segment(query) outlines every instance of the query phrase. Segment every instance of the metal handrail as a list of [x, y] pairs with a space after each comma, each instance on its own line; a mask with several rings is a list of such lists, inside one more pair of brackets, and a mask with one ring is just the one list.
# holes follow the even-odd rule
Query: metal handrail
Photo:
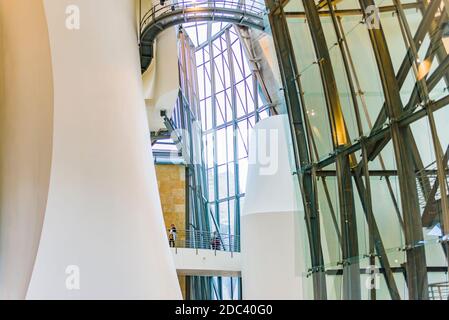
[[141, 61], [141, 70], [143, 74], [150, 65], [154, 55], [154, 42], [159, 33], [169, 27], [189, 22], [212, 21], [232, 23], [260, 30], [265, 30], [265, 22], [264, 17], [267, 12], [266, 8], [263, 2], [253, 1], [249, 3], [236, 0], [230, 1], [213, 1], [191, 0], [189, 1], [165, 1], [163, 5], [156, 3], [140, 18], [139, 34], [138, 38], [139, 42]]
[[429, 284], [429, 296], [431, 300], [449, 300], [449, 282], [443, 282], [439, 283]]
[[245, 2], [222, 0], [224, 1], [211, 1], [191, 0], [189, 1], [165, 1], [164, 6], [157, 3], [141, 18], [140, 25], [140, 29], [142, 32], [150, 22], [154, 22], [157, 18], [171, 14], [176, 11], [177, 12], [181, 11], [185, 13], [189, 11], [201, 11], [201, 9], [222, 9], [237, 10], [245, 13], [246, 14], [257, 16], [262, 16], [266, 11], [264, 2], [253, 1], [249, 4]]
[[[177, 230], [175, 238], [174, 243], [169, 239], [169, 244], [173, 247], [178, 248], [201, 249], [213, 250], [217, 251], [236, 252], [240, 252], [240, 236], [234, 235], [197, 230]], [[167, 230], [167, 235], [169, 238], [170, 230]]]
[[[441, 190], [439, 186], [438, 187], [434, 195], [433, 194], [434, 199], [427, 199], [427, 197], [419, 182], [419, 181], [423, 176], [427, 178], [431, 186], [435, 184], [437, 180], [437, 173], [436, 160], [421, 170], [416, 173], [417, 186], [418, 190], [418, 196], [420, 205], [424, 210], [429, 200], [437, 200], [441, 199]], [[449, 191], [449, 175], [446, 175], [446, 186]], [[430, 170], [433, 173], [429, 173]]]

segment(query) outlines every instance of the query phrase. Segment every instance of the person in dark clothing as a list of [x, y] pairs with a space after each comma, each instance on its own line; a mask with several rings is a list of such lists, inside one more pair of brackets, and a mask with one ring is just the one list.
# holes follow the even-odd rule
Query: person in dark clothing
[[216, 231], [213, 234], [211, 241], [211, 244], [212, 250], [220, 250], [220, 239]]
[[175, 225], [173, 224], [171, 224], [171, 226], [169, 230], [169, 245], [174, 248], [176, 246], [176, 242], [177, 230]]

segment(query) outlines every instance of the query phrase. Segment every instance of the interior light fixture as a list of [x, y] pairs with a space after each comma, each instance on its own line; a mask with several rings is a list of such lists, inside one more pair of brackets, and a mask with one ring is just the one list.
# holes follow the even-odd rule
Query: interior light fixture
[[316, 113], [314, 109], [310, 109], [312, 110], [308, 110], [307, 113], [308, 115], [312, 117], [316, 116]]

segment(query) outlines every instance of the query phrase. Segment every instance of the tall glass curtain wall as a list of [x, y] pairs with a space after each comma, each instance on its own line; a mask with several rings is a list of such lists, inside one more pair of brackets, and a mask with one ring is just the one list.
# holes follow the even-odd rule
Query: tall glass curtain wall
[[205, 157], [208, 185], [208, 200], [209, 208], [219, 222], [219, 231], [224, 234], [239, 235], [239, 211], [243, 204], [246, 184], [249, 130], [256, 124], [256, 109], [264, 105], [263, 101], [258, 92], [253, 92], [255, 78], [250, 68], [236, 30], [232, 27], [226, 27], [211, 41], [206, 43], [197, 50], [196, 54], [200, 104], [204, 139]]
[[[231, 25], [225, 25], [221, 23], [184, 25], [180, 38], [180, 62], [182, 95], [179, 99], [175, 114], [183, 114], [184, 120], [183, 126], [189, 133], [189, 144], [194, 145], [186, 148], [188, 154], [193, 152], [196, 163], [190, 170], [189, 186], [190, 192], [190, 224], [197, 229], [219, 233], [223, 237], [230, 237], [232, 241], [223, 241], [227, 251], [240, 251], [239, 235], [240, 231], [240, 211], [244, 200], [248, 162], [248, 141], [251, 129], [258, 120], [269, 116], [269, 107], [260, 93], [256, 77], [248, 62], [243, 45], [239, 38], [239, 31]], [[200, 289], [215, 299], [239, 299], [241, 295], [241, 280], [237, 278], [222, 277], [202, 278], [194, 277], [191, 281], [193, 290], [198, 291], [198, 285], [195, 281], [210, 281], [211, 289]], [[208, 38], [208, 29], [216, 32]], [[193, 56], [192, 52], [195, 41], [197, 45]], [[196, 70], [189, 69], [189, 65], [195, 65]]]
[[[264, 107], [264, 100], [259, 95], [258, 88], [254, 83], [256, 78], [250, 68], [236, 29], [229, 25], [215, 35], [213, 40], [207, 42], [198, 49], [196, 53], [198, 81], [200, 89], [199, 94], [205, 150], [205, 168], [207, 173], [208, 191], [208, 205], [218, 224], [220, 233], [240, 236], [240, 211], [243, 205], [245, 192], [248, 163], [248, 142], [250, 129], [255, 125], [257, 109]], [[222, 288], [222, 299], [234, 299], [240, 295], [240, 286], [237, 278], [214, 278], [215, 287]], [[234, 250], [239, 250], [240, 245], [236, 242]]]
[[[372, 1], [345, 0], [337, 1], [334, 10], [337, 18], [334, 22], [326, 5], [319, 16], [329, 54], [347, 134], [349, 138], [347, 145], [356, 144], [371, 134], [385, 101], [385, 93], [367, 26], [359, 3]], [[400, 99], [405, 109], [411, 112], [419, 111], [430, 101], [447, 104], [449, 79], [448, 72], [441, 72], [441, 68], [447, 68], [449, 45], [447, 25], [448, 13], [448, 1], [442, 1], [432, 17], [434, 31], [427, 32], [425, 36], [415, 44], [417, 53], [408, 50], [410, 42], [407, 36], [408, 28], [413, 40], [423, 23], [426, 10], [432, 1], [396, 1], [380, 0], [372, 2], [381, 10], [379, 14], [395, 74], [399, 74], [404, 60], [411, 65], [400, 84]], [[433, 297], [436, 284], [448, 282], [447, 263], [441, 241], [442, 233], [441, 212], [432, 223], [423, 223], [423, 240], [412, 243], [406, 242], [402, 202], [410, 200], [409, 195], [402, 194], [397, 173], [398, 163], [391, 140], [373, 160], [368, 163], [370, 174], [369, 182], [372, 192], [372, 210], [385, 251], [384, 261], [388, 260], [401, 299], [408, 299], [409, 293], [405, 272], [408, 251], [424, 246], [429, 296]], [[375, 247], [356, 183], [351, 179], [355, 211], [358, 253], [348, 258], [342, 255], [342, 228], [345, 222], [341, 211], [338, 179], [335, 174], [325, 174], [337, 170], [334, 163], [318, 170], [317, 189], [320, 219], [321, 239], [328, 299], [343, 299], [345, 282], [342, 269], [345, 262], [357, 265], [362, 299], [391, 299], [391, 284], [387, 285], [384, 266]], [[323, 78], [322, 62], [317, 59], [316, 45], [307, 20], [303, 1], [296, 1], [286, 3], [284, 10], [304, 97], [305, 114], [310, 124], [310, 143], [316, 144], [316, 152], [311, 145], [312, 160], [317, 163], [335, 152], [330, 123], [335, 120], [334, 114], [330, 113]], [[439, 147], [428, 118], [424, 116], [411, 123], [410, 127], [412, 140], [407, 140], [409, 151], [416, 145], [417, 154], [414, 159], [420, 159], [428, 186], [434, 186], [437, 170], [435, 146]], [[449, 108], [441, 107], [434, 112], [436, 131], [444, 155], [449, 146]], [[314, 299], [311, 260], [309, 255], [307, 270], [301, 270], [305, 286], [306, 298]], [[420, 214], [424, 216], [428, 197], [423, 188], [422, 176], [416, 171], [416, 187], [418, 191]], [[361, 150], [352, 153], [351, 166], [363, 160]], [[306, 232], [301, 235], [305, 253], [309, 251], [309, 239]], [[387, 116], [377, 125], [380, 129], [391, 124]], [[372, 272], [379, 272], [374, 282], [368, 275]], [[397, 10], [400, 4], [404, 13], [403, 20]], [[435, 200], [442, 199], [438, 190]], [[221, 199], [220, 189], [218, 196], [210, 199]], [[219, 210], [227, 210], [225, 203]], [[373, 262], [377, 270], [370, 269]], [[348, 63], [345, 69], [344, 57]], [[218, 175], [225, 169], [218, 169]], [[217, 174], [211, 170], [210, 175]], [[447, 157], [444, 161], [447, 167]]]
[[198, 97], [198, 84], [196, 72], [195, 52], [195, 48], [185, 31], [181, 31], [178, 37], [180, 81], [181, 89], [173, 117], [176, 127], [184, 130], [179, 133], [182, 144], [182, 152], [186, 165], [186, 171], [188, 187], [187, 216], [187, 228], [189, 231], [190, 240], [195, 247], [204, 247], [204, 240], [196, 237], [195, 231], [210, 232], [210, 221], [207, 211], [207, 190], [204, 188], [205, 184], [205, 177], [203, 167], [203, 154], [201, 120]]
[[[178, 49], [180, 84], [181, 88], [177, 102], [172, 117], [173, 122], [177, 128], [175, 140], [180, 140], [182, 148], [181, 152], [186, 164], [186, 227], [189, 232], [186, 235], [186, 240], [193, 248], [206, 248], [205, 240], [200, 237], [205, 233], [211, 232], [209, 215], [207, 211], [207, 190], [204, 190], [205, 183], [205, 179], [203, 167], [203, 159], [202, 138], [199, 106], [198, 99], [198, 83], [196, 77], [195, 46], [182, 28], [178, 34]], [[186, 299], [195, 300], [213, 300], [213, 286], [212, 277], [186, 276], [187, 295]]]

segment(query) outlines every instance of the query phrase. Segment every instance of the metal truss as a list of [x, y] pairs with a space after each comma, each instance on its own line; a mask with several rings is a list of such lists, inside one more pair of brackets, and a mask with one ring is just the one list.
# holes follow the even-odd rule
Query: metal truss
[[[355, 15], [367, 21], [370, 17], [368, 9], [375, 5], [374, 0], [358, 0], [359, 7], [341, 10], [337, 7], [341, 0], [294, 0], [301, 4], [305, 12], [284, 12], [285, 5], [293, 1], [265, 0], [282, 79], [284, 100], [290, 123], [298, 178], [305, 208], [305, 219], [311, 263], [311, 274], [315, 299], [327, 299], [326, 275], [333, 273], [325, 268], [320, 220], [319, 197], [324, 195], [340, 247], [342, 259], [343, 299], [361, 299], [359, 236], [361, 231], [357, 229], [355, 198], [360, 200], [368, 232], [370, 265], [379, 264], [391, 298], [401, 299], [394, 275], [398, 270], [404, 273], [410, 299], [429, 299], [427, 272], [431, 269], [426, 262], [423, 229], [440, 223], [446, 236], [449, 232], [449, 201], [447, 197], [448, 158], [449, 148], [441, 145], [436, 127], [434, 113], [449, 105], [449, 95], [432, 101], [429, 94], [443, 80], [449, 88], [449, 57], [442, 41], [443, 26], [448, 23], [447, 0], [426, 0], [404, 3], [398, 0], [379, 8], [380, 13], [390, 12], [396, 16], [406, 51], [396, 74], [382, 24], [377, 28], [367, 28], [372, 53], [375, 59], [385, 101], [375, 121], [371, 121], [365, 97], [352, 53], [348, 45], [342, 20], [346, 16]], [[259, 85], [275, 115], [279, 110], [273, 100], [276, 94], [266, 69], [257, 62], [259, 48], [247, 28], [263, 30], [263, 11], [238, 2], [226, 1], [230, 7], [216, 7], [215, 2], [202, 1], [202, 7], [186, 6], [186, 1], [154, 8], [141, 20], [140, 36], [142, 72], [146, 70], [152, 58], [154, 38], [168, 26], [194, 21], [226, 21], [240, 26], [238, 35], [251, 65], [255, 85]], [[287, 18], [303, 18], [307, 21], [323, 89], [333, 149], [328, 156], [320, 157], [308, 114], [301, 80], [287, 22]], [[401, 268], [392, 267], [373, 207], [373, 193], [371, 182], [373, 177], [383, 177], [394, 207], [393, 219], [397, 219], [404, 237], [406, 262]], [[355, 118], [357, 135], [351, 138], [342, 109], [342, 98], [337, 88], [335, 72], [322, 23], [323, 16], [329, 19], [335, 32]], [[424, 119], [428, 122], [436, 163], [425, 167], [410, 126]], [[437, 61], [437, 66], [430, 75], [420, 76], [418, 54], [426, 39], [429, 39], [425, 60], [430, 63]], [[422, 18], [413, 35], [404, 11], [412, 9], [420, 10]], [[393, 147], [396, 170], [387, 170], [382, 153], [390, 143]], [[411, 74], [415, 77], [415, 84], [407, 102], [403, 102], [400, 92]], [[201, 184], [205, 185], [205, 175], [195, 176], [196, 169], [192, 168], [188, 179], [195, 188]], [[336, 177], [338, 201], [331, 198], [327, 177]], [[233, 88], [230, 97], [234, 116], [238, 92]], [[447, 258], [449, 248], [446, 238], [442, 238], [441, 243]], [[391, 179], [398, 179], [399, 195], [395, 193]], [[212, 105], [213, 119], [217, 117], [217, 105], [214, 97]], [[379, 161], [380, 170], [369, 169], [372, 161]], [[370, 129], [368, 134], [363, 132], [362, 117]], [[201, 205], [202, 199], [191, 198], [193, 206]], [[215, 73], [212, 67], [210, 81], [215, 84]], [[370, 299], [376, 299], [376, 290], [370, 290]], [[317, 191], [320, 183], [325, 194], [321, 195]], [[230, 40], [228, 31], [224, 38], [229, 45]], [[236, 122], [232, 122], [233, 130], [237, 129]], [[232, 56], [228, 56], [228, 61], [232, 62]], [[237, 181], [234, 188], [239, 188]]]
[[[311, 255], [314, 295], [317, 300], [327, 298], [320, 231], [317, 184], [321, 181], [342, 252], [343, 299], [361, 299], [358, 239], [354, 201], [355, 193], [360, 198], [368, 229], [370, 265], [379, 262], [392, 299], [401, 299], [393, 274], [396, 270], [391, 267], [373, 210], [373, 197], [369, 179], [376, 176], [384, 177], [394, 206], [396, 216], [405, 238], [406, 263], [403, 267], [410, 299], [429, 299], [425, 246], [416, 244], [424, 243], [423, 226], [433, 226], [437, 218], [443, 227], [444, 235], [449, 231], [449, 207], [447, 195], [448, 153], [440, 143], [433, 113], [449, 104], [449, 95], [433, 102], [429, 97], [429, 93], [442, 79], [449, 85], [449, 58], [442, 43], [442, 25], [448, 21], [447, 11], [442, 10], [442, 0], [424, 1], [403, 4], [398, 0], [394, 0], [393, 4], [379, 8], [379, 12], [393, 12], [396, 16], [407, 51], [396, 75], [382, 25], [377, 28], [367, 28], [382, 85], [385, 102], [374, 124], [369, 117], [366, 102], [346, 39], [341, 20], [343, 16], [354, 15], [369, 19], [369, 8], [376, 6], [373, 0], [359, 0], [359, 8], [337, 10], [339, 1], [323, 0], [319, 1], [301, 0], [304, 12], [284, 12], [285, 2], [266, 0], [269, 18], [282, 78], [285, 98], [291, 127], [298, 173], [305, 207], [305, 216]], [[310, 127], [303, 91], [287, 22], [289, 17], [306, 19], [309, 29], [322, 82], [334, 152], [323, 158], [319, 158], [315, 140]], [[328, 45], [321, 22], [321, 17], [330, 17], [337, 39], [357, 126], [357, 137], [350, 138], [342, 110]], [[428, 119], [436, 161], [432, 168], [424, 167], [410, 125], [422, 119]], [[429, 61], [438, 60], [438, 65], [431, 75], [420, 77], [418, 53], [426, 37], [430, 39], [425, 59]], [[335, 205], [329, 194], [326, 179], [329, 175], [335, 177], [338, 185], [339, 223], [335, 213]], [[421, 11], [422, 19], [413, 36], [404, 11], [413, 8]], [[391, 140], [397, 170], [387, 170], [381, 153]], [[416, 83], [407, 103], [403, 104], [400, 92], [410, 73], [414, 74]], [[390, 179], [395, 176], [399, 183], [400, 202], [396, 197]], [[371, 130], [368, 134], [363, 134], [361, 119], [364, 114]], [[382, 170], [369, 170], [370, 162], [378, 159]], [[422, 218], [418, 188], [426, 201]], [[376, 293], [373, 289], [370, 295], [371, 299], [376, 299]], [[356, 153], [361, 154], [361, 160], [356, 161]], [[442, 196], [436, 201], [437, 189]], [[448, 247], [442, 239], [446, 255]], [[332, 165], [336, 169], [325, 169]]]

